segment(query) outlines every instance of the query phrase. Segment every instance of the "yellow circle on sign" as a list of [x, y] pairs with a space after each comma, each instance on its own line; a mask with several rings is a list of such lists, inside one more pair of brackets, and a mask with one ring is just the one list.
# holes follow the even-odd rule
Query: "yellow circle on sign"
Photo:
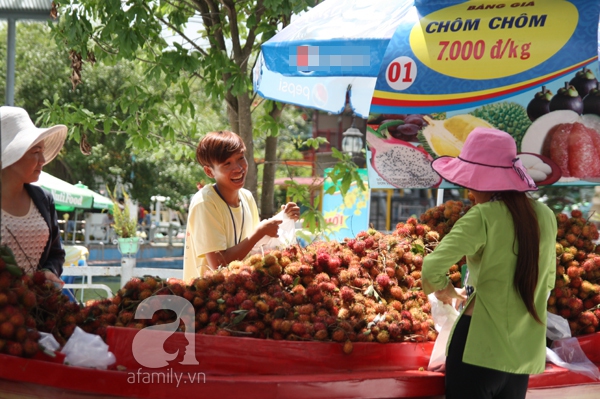
[[416, 57], [430, 68], [442, 74], [458, 78], [473, 80], [500, 78], [516, 74], [530, 69], [549, 59], [559, 51], [571, 37], [577, 25], [579, 14], [577, 8], [568, 1], [528, 1], [501, 3], [468, 2], [445, 8], [425, 16], [413, 28], [410, 35], [410, 45]]

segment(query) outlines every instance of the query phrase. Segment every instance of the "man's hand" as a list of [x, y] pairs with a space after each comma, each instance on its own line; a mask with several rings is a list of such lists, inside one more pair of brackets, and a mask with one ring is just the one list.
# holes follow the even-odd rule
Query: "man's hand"
[[282, 205], [282, 210], [292, 219], [296, 221], [299, 219], [300, 213], [300, 209], [297, 204], [293, 202], [290, 202], [285, 205]]
[[282, 222], [282, 220], [267, 219], [260, 222], [257, 228], [260, 237], [267, 236], [274, 237], [278, 237], [278, 232], [279, 226]]

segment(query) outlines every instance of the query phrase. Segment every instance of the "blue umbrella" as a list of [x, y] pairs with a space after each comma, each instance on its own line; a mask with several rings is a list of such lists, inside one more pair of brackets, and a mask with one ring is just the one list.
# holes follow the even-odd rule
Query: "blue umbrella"
[[442, 112], [474, 107], [533, 91], [544, 85], [554, 84], [557, 91], [564, 77], [588, 65], [597, 70], [598, 1], [581, 0], [561, 1], [468, 2], [459, 0], [418, 1], [396, 0], [326, 0], [302, 15], [264, 44], [254, 71], [254, 89], [265, 98], [336, 113], [344, 111], [348, 93], [350, 105], [357, 116], [366, 117], [371, 113], [423, 113]]

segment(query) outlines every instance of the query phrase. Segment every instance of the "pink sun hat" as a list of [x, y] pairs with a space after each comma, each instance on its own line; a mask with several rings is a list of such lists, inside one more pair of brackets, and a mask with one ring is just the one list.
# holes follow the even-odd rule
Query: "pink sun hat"
[[443, 156], [436, 159], [432, 162], [432, 168], [444, 179], [449, 182], [466, 188], [484, 192], [507, 191], [534, 191], [538, 189], [536, 185], [517, 156], [516, 144], [512, 136], [505, 132], [490, 128], [477, 127], [469, 134], [458, 157]]

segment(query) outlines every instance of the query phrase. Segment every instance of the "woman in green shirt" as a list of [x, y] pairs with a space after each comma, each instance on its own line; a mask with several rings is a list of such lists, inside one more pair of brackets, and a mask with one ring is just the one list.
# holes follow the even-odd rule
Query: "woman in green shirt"
[[[470, 189], [477, 203], [454, 226], [432, 253], [425, 257], [422, 271], [423, 287], [426, 294], [433, 292], [440, 301], [451, 304], [453, 299], [465, 305], [453, 329], [447, 348], [446, 373], [446, 399], [525, 398], [529, 375], [543, 372], [545, 367], [546, 302], [555, 280], [555, 249], [557, 225], [553, 212], [545, 205], [528, 197], [525, 192], [538, 189], [517, 157], [515, 140], [507, 133], [490, 128], [476, 128], [469, 134], [459, 157], [439, 157], [431, 165], [445, 180]], [[455, 290], [446, 275], [448, 268], [459, 260], [466, 255], [469, 274], [467, 290]]]

